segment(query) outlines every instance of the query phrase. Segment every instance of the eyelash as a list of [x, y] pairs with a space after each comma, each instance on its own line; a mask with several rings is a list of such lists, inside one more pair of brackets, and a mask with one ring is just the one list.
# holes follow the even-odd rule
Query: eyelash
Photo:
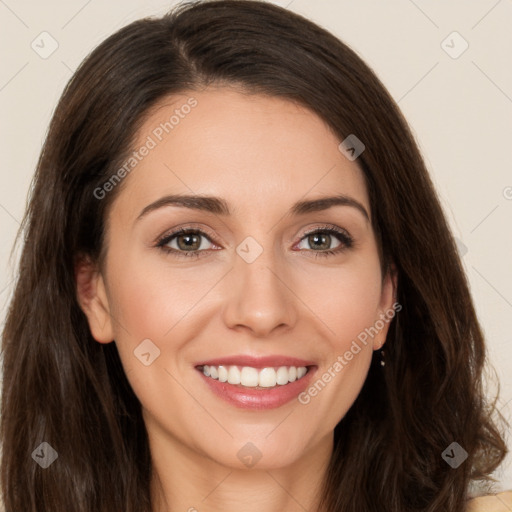
[[[352, 237], [344, 230], [330, 226], [322, 226], [306, 233], [301, 237], [300, 241], [309, 236], [322, 233], [335, 236], [342, 243], [338, 248], [322, 251], [308, 250], [316, 255], [314, 257], [326, 257], [340, 253], [353, 247], [354, 241]], [[181, 251], [171, 248], [165, 246], [179, 235], [183, 235], [192, 234], [204, 236], [209, 242], [214, 243], [211, 239], [210, 235], [199, 229], [187, 228], [182, 228], [164, 235], [157, 240], [156, 246], [168, 254], [174, 254], [178, 257], [202, 257], [201, 253], [205, 253], [207, 250], [185, 251]]]

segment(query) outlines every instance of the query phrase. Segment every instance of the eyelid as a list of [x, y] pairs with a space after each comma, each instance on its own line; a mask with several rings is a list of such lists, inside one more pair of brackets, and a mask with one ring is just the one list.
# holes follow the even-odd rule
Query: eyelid
[[306, 231], [299, 237], [299, 241], [305, 237], [315, 233], [319, 231], [326, 231], [331, 230], [337, 233], [344, 235], [352, 240], [352, 237], [348, 231], [344, 228], [342, 228], [333, 224], [322, 224], [321, 226], [317, 226]]
[[207, 228], [202, 225], [198, 225], [191, 223], [181, 227], [168, 230], [161, 235], [158, 236], [155, 241], [154, 244], [158, 246], [163, 241], [169, 238], [174, 237], [184, 232], [197, 231], [202, 236], [206, 238], [213, 244], [215, 244], [214, 240], [219, 237]]

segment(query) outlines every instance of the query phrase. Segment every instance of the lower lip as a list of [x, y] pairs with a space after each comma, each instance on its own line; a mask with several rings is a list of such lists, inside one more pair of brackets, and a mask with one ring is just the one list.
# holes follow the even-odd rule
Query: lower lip
[[205, 376], [202, 370], [196, 369], [214, 394], [218, 396], [238, 408], [247, 409], [263, 410], [277, 408], [289, 402], [295, 398], [307, 388], [318, 367], [314, 366], [309, 368], [307, 374], [300, 379], [285, 385], [278, 385], [275, 387], [267, 389], [257, 389], [238, 385], [234, 385]]

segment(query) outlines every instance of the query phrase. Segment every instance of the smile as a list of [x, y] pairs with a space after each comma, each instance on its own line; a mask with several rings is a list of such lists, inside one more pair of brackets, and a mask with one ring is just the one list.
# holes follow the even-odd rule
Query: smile
[[233, 385], [240, 385], [244, 387], [257, 388], [262, 388], [266, 389], [284, 385], [299, 380], [305, 376], [308, 370], [304, 365], [299, 367], [293, 366], [267, 367], [260, 369], [248, 366], [221, 365], [217, 366], [209, 365], [203, 365], [202, 370], [204, 375], [220, 382], [226, 382]]
[[296, 399], [298, 395], [307, 388], [318, 369], [317, 365], [299, 366], [280, 366], [272, 367], [268, 366], [257, 368], [249, 366], [227, 365], [218, 364], [218, 365], [198, 365], [195, 370], [212, 393], [232, 406], [242, 409], [264, 410], [278, 408]]

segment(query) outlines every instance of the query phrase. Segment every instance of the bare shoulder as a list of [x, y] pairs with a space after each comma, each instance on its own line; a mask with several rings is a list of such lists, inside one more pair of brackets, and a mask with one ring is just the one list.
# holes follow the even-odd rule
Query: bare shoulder
[[492, 495], [484, 496], [472, 499], [468, 501], [468, 505], [467, 512], [512, 512], [512, 490]]

